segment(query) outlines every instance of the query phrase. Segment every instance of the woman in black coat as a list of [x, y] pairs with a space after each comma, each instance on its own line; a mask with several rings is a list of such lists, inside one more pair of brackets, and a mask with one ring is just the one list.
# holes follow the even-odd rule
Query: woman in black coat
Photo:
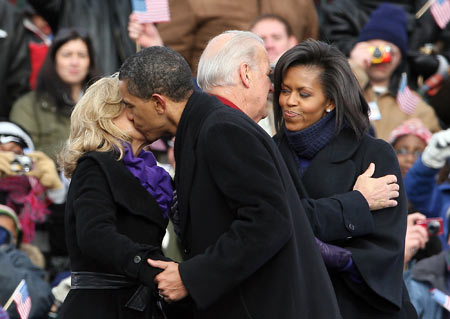
[[158, 167], [152, 153], [143, 149], [146, 144], [144, 137], [135, 129], [121, 100], [118, 77], [100, 79], [88, 89], [73, 111], [71, 119], [71, 134], [66, 146], [60, 157], [60, 162], [66, 175], [72, 178], [67, 200], [65, 222], [68, 251], [70, 256], [72, 276], [72, 287], [61, 309], [59, 318], [163, 318], [160, 300], [153, 284], [153, 277], [160, 271], [147, 265], [146, 258], [165, 259], [161, 251], [161, 244], [168, 221], [167, 214], [172, 198], [172, 190], [170, 177], [162, 168]]
[[317, 199], [351, 191], [358, 176], [373, 162], [376, 168], [376, 177], [391, 174], [396, 175], [401, 190], [397, 206], [373, 212], [375, 228], [372, 233], [360, 236], [340, 238], [325, 243], [318, 241], [331, 278], [343, 318], [412, 318], [416, 316], [402, 281], [403, 261], [403, 251], [406, 223], [407, 205], [400, 172], [396, 156], [389, 144], [371, 137], [367, 133], [369, 127], [368, 107], [344, 55], [335, 48], [322, 42], [309, 40], [287, 51], [278, 61], [275, 71], [275, 86], [274, 109], [277, 128], [275, 139], [294, 179], [300, 197]]

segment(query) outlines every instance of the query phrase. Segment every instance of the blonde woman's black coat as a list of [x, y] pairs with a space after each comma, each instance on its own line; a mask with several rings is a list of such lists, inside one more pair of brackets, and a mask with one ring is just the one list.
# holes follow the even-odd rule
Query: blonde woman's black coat
[[[159, 271], [147, 265], [146, 258], [165, 259], [161, 251], [161, 244], [168, 220], [163, 218], [163, 213], [155, 200], [129, 171], [122, 161], [117, 161], [117, 155], [113, 153], [90, 152], [81, 158], [73, 175], [67, 199], [65, 224], [68, 249], [72, 271], [83, 271], [125, 275], [131, 281], [135, 282], [135, 286], [117, 289], [79, 289], [70, 291], [63, 305], [59, 318], [65, 319], [132, 318], [158, 318], [153, 279]], [[152, 298], [148, 300], [148, 306], [141, 312], [124, 307], [127, 302], [141, 284], [154, 288]]]
[[180, 120], [175, 141], [176, 175], [175, 179], [178, 194], [182, 241], [188, 261], [179, 264], [180, 275], [196, 307], [194, 317], [208, 319], [272, 319], [276, 318], [291, 319], [311, 319], [340, 318], [339, 312], [331, 283], [317, 247], [311, 228], [288, 171], [276, 146], [269, 136], [245, 114], [222, 104], [217, 98], [201, 93], [194, 93], [190, 98]]
[[[359, 142], [353, 132], [349, 128], [345, 128], [326, 146], [312, 159], [308, 168], [301, 179], [298, 171], [298, 167], [292, 151], [283, 132], [277, 134], [274, 138], [294, 180], [300, 198], [318, 199], [353, 191], [353, 186], [358, 176], [366, 170], [371, 162], [375, 163], [375, 172], [374, 177], [379, 177], [389, 174], [395, 174], [400, 188], [400, 196], [396, 207], [382, 209], [373, 212], [374, 229], [372, 233], [329, 242], [352, 251], [353, 261], [361, 276], [361, 283], [357, 283], [349, 278], [345, 273], [330, 273], [341, 312], [344, 319], [389, 318], [416, 318], [417, 316], [409, 300], [409, 296], [403, 283], [403, 270], [404, 242], [406, 229], [407, 201], [402, 179], [396, 156], [391, 146], [384, 141], [365, 135]], [[367, 209], [363, 207], [354, 207], [355, 211]], [[323, 232], [327, 231], [325, 226]]]

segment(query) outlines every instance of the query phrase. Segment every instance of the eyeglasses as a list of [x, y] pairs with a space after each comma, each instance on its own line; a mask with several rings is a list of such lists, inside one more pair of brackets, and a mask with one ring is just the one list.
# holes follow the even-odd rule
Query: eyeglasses
[[399, 155], [406, 156], [410, 154], [414, 156], [416, 158], [420, 157], [420, 156], [422, 153], [422, 151], [416, 150], [410, 151], [406, 148], [400, 148], [395, 150], [396, 154]]

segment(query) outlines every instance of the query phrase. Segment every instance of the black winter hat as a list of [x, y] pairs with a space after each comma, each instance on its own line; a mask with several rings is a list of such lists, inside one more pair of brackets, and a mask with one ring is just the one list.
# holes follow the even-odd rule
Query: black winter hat
[[388, 3], [382, 3], [372, 12], [368, 21], [364, 26], [356, 42], [369, 41], [367, 40], [379, 39], [393, 43], [401, 50], [403, 58], [406, 57], [408, 49], [407, 22], [407, 16], [405, 10], [399, 6]]

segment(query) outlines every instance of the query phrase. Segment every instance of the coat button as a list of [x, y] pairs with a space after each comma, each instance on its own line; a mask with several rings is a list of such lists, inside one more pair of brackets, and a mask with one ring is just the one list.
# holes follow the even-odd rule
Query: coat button
[[354, 225], [350, 223], [349, 225], [348, 223], [348, 228], [353, 231], [355, 228], [355, 226]]
[[137, 264], [141, 262], [141, 257], [138, 255], [136, 255], [133, 260], [135, 264], [136, 263]]

